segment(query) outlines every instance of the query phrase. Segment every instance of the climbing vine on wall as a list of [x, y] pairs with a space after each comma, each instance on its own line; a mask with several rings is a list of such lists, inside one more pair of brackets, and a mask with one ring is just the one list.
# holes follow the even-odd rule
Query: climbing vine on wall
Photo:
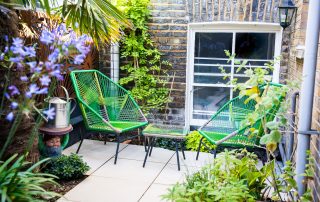
[[132, 86], [131, 93], [138, 102], [144, 112], [148, 113], [152, 109], [161, 109], [165, 108], [166, 103], [170, 101], [169, 94], [169, 90], [166, 86], [167, 81], [166, 76], [166, 69], [172, 65], [167, 61], [162, 59], [162, 55], [154, 45], [154, 43], [151, 39], [148, 29], [147, 23], [150, 16], [150, 11], [148, 7], [149, 3], [149, 0], [131, 0], [125, 1], [123, 0], [117, 3], [122, 7], [127, 18], [131, 20], [134, 26], [134, 28], [128, 31], [121, 42], [121, 57], [126, 59], [128, 62], [124, 65], [120, 67], [127, 75], [127, 76], [119, 80], [121, 85]]

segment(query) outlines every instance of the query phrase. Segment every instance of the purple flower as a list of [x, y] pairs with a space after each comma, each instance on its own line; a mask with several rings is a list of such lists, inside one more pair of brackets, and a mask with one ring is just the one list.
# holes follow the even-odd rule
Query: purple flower
[[9, 112], [11, 113], [7, 114], [6, 119], [7, 120], [11, 122], [13, 120], [14, 116], [13, 112]]
[[37, 91], [36, 94], [47, 94], [48, 92], [48, 88], [46, 87], [44, 88], [43, 88]]
[[19, 55], [19, 56], [14, 57], [10, 57], [9, 61], [10, 60], [12, 62], [17, 63], [21, 63], [21, 62], [24, 58]]
[[7, 45], [4, 50], [4, 53], [7, 53], [9, 51], [9, 47]]
[[0, 56], [0, 60], [3, 60], [4, 58], [4, 53], [1, 53]]
[[5, 93], [4, 96], [8, 99], [10, 99], [10, 95], [7, 93]]
[[18, 47], [22, 47], [23, 45], [23, 40], [22, 39], [17, 37], [18, 38], [13, 38], [13, 44], [12, 42], [13, 46]]
[[11, 104], [11, 108], [14, 109], [16, 109], [18, 107], [18, 103], [16, 102], [12, 102]]
[[26, 76], [22, 76], [21, 75], [20, 80], [25, 82], [28, 81], [28, 77]]
[[61, 24], [57, 27], [57, 32], [61, 34], [63, 34], [67, 32], [66, 25], [63, 23]]
[[21, 94], [20, 93], [17, 87], [13, 85], [12, 85], [7, 88], [11, 91], [10, 95], [12, 96], [17, 95]]
[[26, 96], [27, 98], [31, 98], [33, 94], [36, 94], [38, 92], [39, 88], [36, 84], [31, 84], [29, 87], [29, 91], [26, 92]]
[[54, 108], [50, 108], [47, 110], [43, 111], [43, 113], [47, 115], [47, 119], [54, 119], [55, 114], [54, 110], [56, 110]]
[[42, 69], [40, 64], [42, 64], [42, 62], [40, 62], [38, 68], [37, 66], [37, 62], [33, 61], [34, 62], [29, 62], [25, 63], [30, 67], [30, 73], [34, 73], [35, 72], [40, 73]]
[[46, 30], [43, 30], [40, 37], [40, 41], [45, 44], [48, 45], [54, 42], [54, 34]]
[[57, 61], [59, 56], [60, 51], [59, 50], [57, 47], [48, 57], [48, 60], [53, 63]]
[[34, 57], [36, 56], [36, 52], [34, 47], [32, 46], [27, 47], [23, 48], [25, 49], [25, 56]]
[[74, 59], [74, 64], [75, 64], [79, 65], [83, 63], [85, 58], [85, 55], [79, 54], [81, 55], [77, 55]]
[[9, 40], [8, 35], [5, 35], [4, 38], [7, 43]]
[[59, 80], [63, 80], [63, 75], [62, 77], [61, 73], [59, 69], [55, 69], [57, 70], [52, 70], [54, 71], [50, 72], [50, 75], [55, 77]]
[[50, 84], [51, 80], [49, 76], [47, 75], [43, 75], [40, 79], [41, 85], [46, 86], [48, 86]]

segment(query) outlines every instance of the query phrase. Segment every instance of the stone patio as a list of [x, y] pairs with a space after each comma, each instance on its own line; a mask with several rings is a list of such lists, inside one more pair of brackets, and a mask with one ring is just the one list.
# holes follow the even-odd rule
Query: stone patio
[[[75, 202], [106, 202], [110, 201], [115, 202], [134, 202], [138, 201], [145, 202], [154, 202], [161, 201], [161, 195], [166, 193], [168, 188], [174, 184], [183, 181], [186, 174], [195, 172], [201, 168], [205, 164], [212, 162], [213, 156], [207, 153], [201, 153], [198, 161], [195, 160], [196, 156], [196, 152], [186, 151], [186, 160], [182, 159], [182, 154], [180, 154], [181, 171], [178, 171], [177, 166], [176, 155], [174, 151], [160, 148], [153, 148], [152, 156], [148, 158], [145, 168], [142, 167], [143, 161], [145, 154], [144, 147], [135, 145], [121, 144], [118, 160], [116, 165], [114, 165], [114, 156], [116, 147], [116, 143], [108, 143], [104, 146], [104, 142], [92, 140], [84, 140], [83, 144], [79, 153], [91, 168], [87, 173], [88, 177], [57, 201], [64, 202], [68, 201]], [[69, 154], [76, 151], [78, 143], [64, 150], [63, 154]]]

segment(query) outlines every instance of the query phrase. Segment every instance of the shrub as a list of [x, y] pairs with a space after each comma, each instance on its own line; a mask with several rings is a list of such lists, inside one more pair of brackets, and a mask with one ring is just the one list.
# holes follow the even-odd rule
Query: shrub
[[69, 156], [63, 155], [59, 157], [52, 159], [52, 161], [47, 165], [45, 169], [44, 169], [46, 173], [49, 173], [55, 175], [60, 179], [69, 180], [76, 179], [82, 177], [90, 168], [82, 159], [81, 157], [76, 154], [72, 154]]
[[4, 162], [0, 162], [0, 194], [2, 202], [21, 201], [29, 202], [38, 201], [43, 201], [42, 198], [46, 198], [50, 197], [59, 196], [59, 194], [52, 192], [46, 191], [43, 187], [44, 185], [57, 184], [54, 180], [55, 176], [48, 174], [36, 172], [32, 171], [48, 159], [45, 159], [35, 164], [30, 167], [28, 167], [30, 163], [25, 161], [25, 156], [17, 157], [17, 153], [10, 158]]
[[170, 192], [162, 197], [172, 201], [254, 201], [261, 198], [261, 190], [266, 187], [265, 181], [270, 172], [266, 169], [261, 173], [256, 167], [258, 160], [256, 155], [245, 150], [241, 151], [226, 151], [218, 155], [213, 164], [210, 164], [194, 174], [186, 177], [186, 181], [183, 183], [174, 185], [169, 191]]
[[[198, 131], [192, 131], [191, 133], [186, 136], [186, 148], [189, 150], [193, 151], [197, 151], [201, 137], [202, 137], [199, 133]], [[214, 149], [215, 146], [213, 144], [209, 143], [207, 139], [203, 139], [203, 143], [204, 143], [209, 147], [212, 149]], [[202, 143], [200, 150], [202, 152], [208, 152], [208, 150]]]

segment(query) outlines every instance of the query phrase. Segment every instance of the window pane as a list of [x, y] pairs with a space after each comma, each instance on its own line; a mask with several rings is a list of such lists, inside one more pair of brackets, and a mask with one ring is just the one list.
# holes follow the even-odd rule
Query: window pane
[[195, 36], [195, 57], [204, 57], [223, 58], [227, 58], [227, 57], [224, 52], [224, 50], [228, 50], [232, 53], [232, 33], [196, 33]]
[[216, 76], [200, 75], [195, 75], [194, 78], [194, 83], [198, 83], [213, 84], [227, 84], [229, 81], [229, 77], [224, 78], [224, 76]]
[[273, 33], [236, 33], [236, 39], [235, 50], [236, 56], [237, 58], [252, 59], [273, 59], [274, 55], [275, 43], [275, 34]]
[[230, 98], [230, 88], [226, 87], [205, 87], [195, 86], [193, 92], [193, 108], [194, 110], [205, 111], [209, 111], [214, 112], [225, 104]]
[[[219, 66], [207, 66], [199, 65], [195, 65], [194, 68], [194, 72], [197, 73], [216, 73], [221, 74], [222, 72], [220, 68], [219, 70]], [[223, 66], [223, 71], [224, 69], [225, 73], [230, 73], [231, 71], [231, 67], [229, 67]]]
[[223, 65], [227, 65], [229, 64], [230, 66], [230, 62], [228, 63], [227, 64], [228, 59], [221, 59], [217, 60], [216, 58], [214, 59], [207, 58], [201, 57], [196, 57], [194, 61], [195, 66], [197, 64], [208, 64]]

